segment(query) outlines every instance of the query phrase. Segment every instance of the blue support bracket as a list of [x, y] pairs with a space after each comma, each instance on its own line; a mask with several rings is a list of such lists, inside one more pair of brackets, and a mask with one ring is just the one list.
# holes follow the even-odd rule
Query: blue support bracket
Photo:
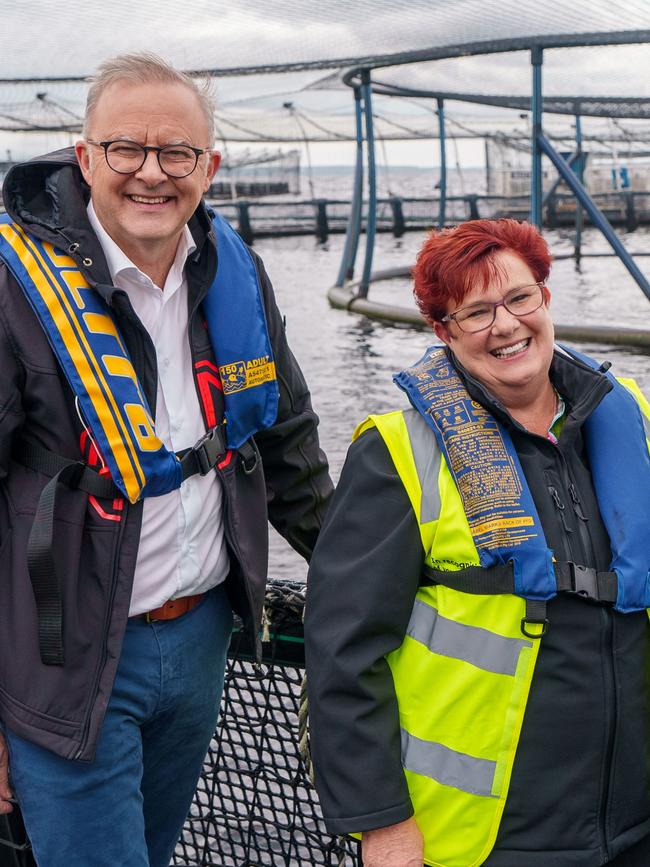
[[[584, 185], [584, 173], [585, 163], [584, 154], [582, 148], [582, 139], [581, 116], [575, 115], [576, 153], [579, 156], [577, 168], [577, 173], [579, 181]], [[575, 231], [574, 252], [576, 263], [580, 263], [581, 254], [583, 219], [582, 208], [576, 199]]]
[[539, 147], [538, 138], [542, 133], [542, 110], [543, 106], [542, 87], [542, 75], [543, 51], [541, 47], [536, 46], [531, 49], [532, 79], [532, 95], [531, 99], [532, 133], [531, 202], [530, 222], [542, 229], [542, 152]]
[[437, 111], [439, 131], [440, 153], [440, 171], [439, 194], [439, 205], [438, 228], [441, 229], [445, 227], [446, 213], [447, 168], [446, 161], [445, 115], [444, 110], [444, 100], [441, 98], [437, 98]]
[[347, 223], [345, 243], [338, 276], [335, 285], [340, 288], [345, 284], [346, 280], [351, 280], [353, 276], [361, 230], [363, 193], [363, 120], [360, 89], [355, 86], [354, 91], [356, 127], [356, 157], [352, 201]]
[[576, 198], [578, 206], [583, 207], [593, 223], [602, 233], [646, 296], [650, 301], [650, 284], [622, 243], [607, 219], [594, 202], [576, 174], [561, 155], [556, 151], [551, 143], [544, 135], [540, 134], [537, 138], [537, 144], [540, 150], [550, 159], [554, 166]]
[[361, 87], [363, 98], [363, 110], [365, 118], [366, 142], [368, 165], [368, 211], [366, 225], [366, 239], [365, 256], [363, 270], [358, 290], [357, 297], [366, 298], [368, 294], [374, 249], [377, 216], [376, 209], [377, 200], [376, 177], [375, 144], [372, 105], [372, 88], [370, 71], [364, 68], [361, 75]]

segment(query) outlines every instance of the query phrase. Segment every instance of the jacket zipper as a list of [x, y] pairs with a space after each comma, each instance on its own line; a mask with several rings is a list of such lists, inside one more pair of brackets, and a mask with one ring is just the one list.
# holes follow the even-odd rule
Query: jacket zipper
[[102, 673], [105, 667], [107, 656], [107, 648], [110, 619], [116, 591], [120, 549], [127, 518], [129, 507], [129, 502], [125, 499], [118, 533], [115, 545], [112, 566], [110, 592], [106, 612], [102, 637], [101, 658], [96, 670], [92, 685], [91, 696], [85, 718], [80, 745], [73, 759], [80, 759], [85, 751], [88, 740], [91, 715], [95, 704]]
[[578, 531], [586, 557], [592, 557], [593, 553], [593, 547], [588, 528], [588, 518], [584, 513], [579, 495], [573, 481], [570, 481], [568, 487], [572, 502], [574, 512], [578, 519]]
[[[548, 489], [556, 509], [558, 511], [563, 528], [566, 534], [572, 534], [573, 530], [567, 523], [565, 513], [566, 507], [561, 499], [557, 490], [554, 486], [550, 485], [549, 484]], [[565, 548], [568, 552], [570, 546], [566, 544]], [[571, 560], [571, 557], [567, 558]]]
[[[609, 858], [606, 826], [609, 795], [611, 779], [611, 768], [615, 744], [617, 703], [616, 698], [616, 687], [613, 657], [613, 621], [611, 613], [604, 606], [599, 606], [604, 623], [603, 648], [603, 688], [605, 692], [605, 707], [610, 709], [611, 714], [605, 719], [606, 739], [602, 769], [602, 781], [598, 809], [598, 831], [599, 843], [603, 856]], [[593, 563], [595, 554], [587, 525], [588, 519], [584, 512], [578, 491], [571, 477], [569, 469], [560, 451], [561, 459], [566, 471], [568, 482], [567, 488], [570, 496], [573, 511], [577, 518], [578, 532], [582, 549], [580, 559]], [[574, 532], [566, 526], [565, 505], [554, 487], [549, 486], [549, 491], [560, 514], [563, 526], [570, 534]], [[564, 542], [567, 552], [572, 548], [569, 535]], [[572, 551], [567, 558], [575, 561], [575, 555]]]

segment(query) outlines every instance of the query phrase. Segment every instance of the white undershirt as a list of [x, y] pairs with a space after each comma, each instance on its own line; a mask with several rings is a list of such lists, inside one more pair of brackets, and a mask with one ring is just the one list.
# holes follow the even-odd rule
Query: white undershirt
[[[129, 616], [135, 615], [157, 608], [169, 599], [205, 592], [225, 579], [229, 568], [229, 559], [224, 537], [222, 491], [214, 472], [204, 476], [194, 476], [185, 481], [179, 489], [162, 496], [145, 498], [143, 508], [143, 516]], [[162, 291], [119, 248], [100, 223], [91, 201], [88, 206], [89, 219], [103, 249], [114, 285], [127, 293], [135, 312], [152, 339], [156, 352], [158, 371], [157, 402], [155, 416], [155, 432], [169, 450], [176, 451], [193, 446], [206, 431], [195, 387], [188, 334], [188, 286], [184, 271], [187, 257], [197, 248], [186, 225], [180, 240], [175, 258]]]

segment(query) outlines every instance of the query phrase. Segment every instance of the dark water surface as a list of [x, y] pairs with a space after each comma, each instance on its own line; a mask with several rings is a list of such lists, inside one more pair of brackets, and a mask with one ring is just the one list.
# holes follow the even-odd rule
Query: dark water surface
[[[256, 245], [274, 284], [279, 305], [286, 318], [288, 338], [308, 380], [315, 408], [321, 419], [320, 436], [336, 481], [355, 426], [371, 412], [381, 412], [403, 407], [405, 399], [391, 381], [392, 374], [417, 360], [433, 340], [433, 334], [372, 322], [357, 315], [329, 308], [326, 292], [336, 279], [344, 237], [334, 236], [324, 248], [308, 237], [260, 240]], [[556, 323], [606, 324], [650, 329], [650, 303], [619, 261], [614, 258], [583, 259], [579, 271], [572, 260], [556, 261], [549, 282], [552, 293], [552, 311]], [[650, 397], [650, 355], [634, 349], [582, 344], [579, 349], [601, 360], [611, 360], [614, 375], [635, 377]], [[424, 237], [415, 233], [398, 240], [386, 235], [378, 237], [373, 267], [379, 269], [412, 264]], [[269, 575], [302, 580], [307, 572], [304, 562], [273, 531]], [[371, 297], [406, 305], [413, 304], [408, 280], [396, 280], [371, 286]], [[623, 237], [628, 250], [650, 252], [650, 230], [642, 229]], [[572, 251], [569, 233], [550, 231], [544, 234], [554, 253]], [[607, 252], [609, 247], [598, 232], [586, 230], [584, 249]], [[636, 259], [643, 272], [650, 278], [650, 257]]]

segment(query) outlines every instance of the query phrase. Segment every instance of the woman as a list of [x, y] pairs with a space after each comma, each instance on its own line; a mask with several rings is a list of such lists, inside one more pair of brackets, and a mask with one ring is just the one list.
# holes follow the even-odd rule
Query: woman
[[415, 298], [442, 343], [394, 379], [410, 400], [411, 409], [369, 418], [358, 428], [310, 568], [306, 626], [312, 748], [317, 786], [330, 832], [361, 832], [365, 867], [419, 867], [423, 862], [448, 867], [578, 867], [650, 865], [650, 793], [647, 675], [650, 544], [650, 460], [639, 402], [650, 420], [650, 407], [632, 381], [621, 385], [593, 360], [555, 346], [548, 285], [550, 255], [541, 234], [526, 222], [478, 220], [429, 236], [414, 268]]

